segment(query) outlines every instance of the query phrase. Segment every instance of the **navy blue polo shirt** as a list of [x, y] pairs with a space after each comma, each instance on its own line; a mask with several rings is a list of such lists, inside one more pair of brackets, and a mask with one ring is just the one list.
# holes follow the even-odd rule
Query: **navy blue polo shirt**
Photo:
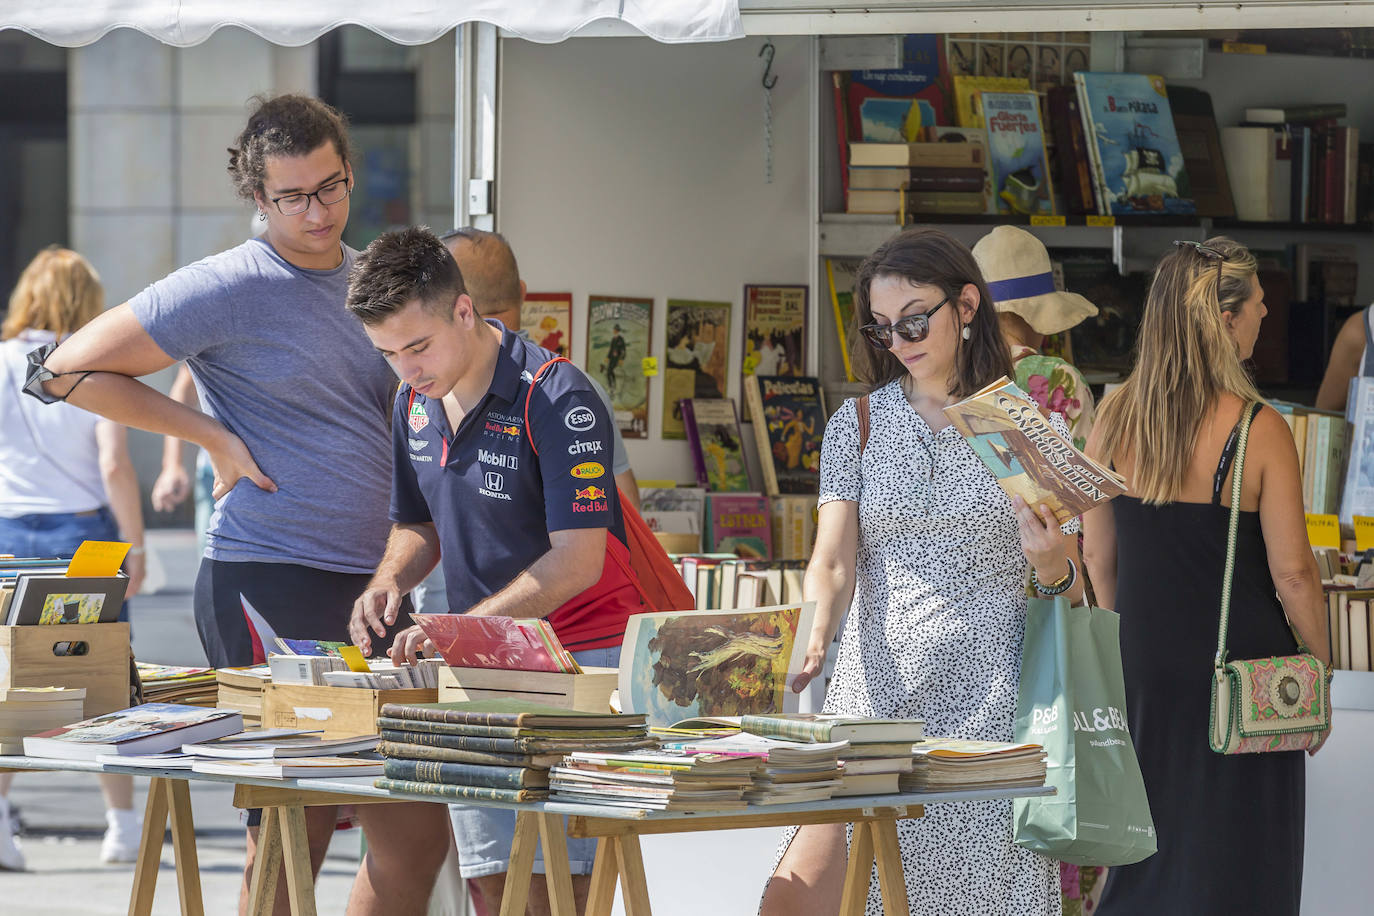
[[[398, 390], [392, 423], [394, 458], [390, 519], [401, 524], [433, 523], [438, 533], [450, 609], [465, 611], [506, 586], [550, 549], [549, 531], [605, 527], [623, 551], [625, 538], [618, 495], [611, 469], [611, 418], [585, 375], [569, 362], [557, 363], [544, 372], [529, 401], [529, 429], [525, 417], [526, 397], [535, 374], [554, 355], [493, 322], [503, 333], [491, 386], [452, 433], [441, 401], [413, 393], [407, 384]], [[573, 600], [549, 616], [561, 640], [572, 650], [619, 644], [626, 615], [641, 610], [633, 585], [608, 560], [591, 607]]]

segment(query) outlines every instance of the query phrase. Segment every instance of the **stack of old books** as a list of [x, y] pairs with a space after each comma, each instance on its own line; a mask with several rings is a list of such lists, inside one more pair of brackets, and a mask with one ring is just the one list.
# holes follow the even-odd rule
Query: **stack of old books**
[[269, 666], [265, 664], [217, 669], [215, 673], [217, 688], [217, 701], [215, 705], [220, 708], [237, 710], [241, 713], [245, 726], [250, 728], [259, 726], [262, 722], [264, 689], [272, 681]]
[[755, 763], [750, 784], [743, 793], [743, 798], [751, 804], [767, 805], [829, 799], [842, 785], [843, 770], [838, 759], [847, 747], [846, 742], [801, 742], [772, 738], [742, 732], [734, 735], [682, 740], [668, 738], [664, 747], [681, 752], [750, 759]]
[[31, 687], [0, 690], [0, 754], [20, 755], [24, 753], [23, 737], [52, 729], [81, 718], [86, 688]]
[[218, 691], [215, 670], [211, 668], [175, 666], [138, 662], [137, 667], [145, 702], [171, 703], [211, 707], [216, 706]]
[[745, 732], [772, 738], [811, 743], [845, 742], [839, 756], [843, 767], [840, 786], [832, 793], [833, 797], [890, 794], [901, 791], [900, 780], [914, 769], [913, 749], [924, 737], [924, 721], [916, 719], [890, 719], [821, 714], [781, 714], [742, 717], [741, 726]]
[[553, 798], [612, 806], [675, 811], [714, 811], [738, 809], [746, 806], [745, 793], [753, 787], [754, 774], [760, 770], [760, 760], [752, 757], [692, 753], [680, 750], [652, 748], [622, 752], [572, 752], [551, 770], [550, 786]]
[[948, 738], [929, 738], [915, 746], [913, 772], [900, 778], [903, 792], [916, 792], [964, 789], [994, 789], [1043, 786], [1046, 778], [1046, 755], [1043, 747], [1035, 744], [1018, 744]]
[[385, 775], [375, 785], [388, 790], [456, 799], [527, 801], [548, 797], [549, 769], [566, 754], [581, 751], [621, 751], [654, 746], [655, 742], [647, 733], [644, 715], [579, 712], [517, 699], [505, 698], [466, 702], [426, 704], [383, 704], [377, 722], [382, 741], [377, 748], [385, 760]]

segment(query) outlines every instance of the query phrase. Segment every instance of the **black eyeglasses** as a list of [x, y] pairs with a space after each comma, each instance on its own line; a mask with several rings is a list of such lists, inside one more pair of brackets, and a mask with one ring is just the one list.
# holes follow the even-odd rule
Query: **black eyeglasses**
[[920, 342], [929, 335], [929, 318], [950, 300], [950, 296], [946, 295], [938, 304], [924, 313], [905, 316], [890, 324], [871, 324], [858, 328], [870, 345], [879, 350], [891, 349], [894, 332], [910, 343]]
[[1220, 250], [1202, 243], [1190, 240], [1174, 240], [1173, 245], [1180, 248], [1192, 248], [1200, 255], [1208, 259], [1213, 259], [1217, 261], [1217, 281], [1220, 286], [1224, 263], [1227, 259], [1227, 255]]
[[274, 198], [270, 198], [282, 215], [296, 215], [309, 209], [311, 197], [315, 198], [325, 207], [338, 203], [350, 195], [349, 179], [346, 177], [321, 187], [313, 192], [292, 194]]

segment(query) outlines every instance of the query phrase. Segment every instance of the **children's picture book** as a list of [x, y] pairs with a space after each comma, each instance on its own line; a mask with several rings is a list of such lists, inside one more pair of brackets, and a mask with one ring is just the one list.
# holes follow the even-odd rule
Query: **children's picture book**
[[1144, 213], [1183, 215], [1195, 213], [1195, 201], [1180, 194], [1180, 186], [1187, 186], [1183, 153], [1178, 142], [1164, 79], [1146, 74], [1083, 71], [1075, 75], [1090, 157], [1102, 202], [1111, 216]]
[[45, 625], [97, 623], [108, 623], [117, 620], [129, 580], [124, 575], [104, 576], [70, 576], [61, 574], [21, 572], [16, 579], [5, 622], [9, 625]]
[[650, 353], [653, 301], [649, 298], [620, 297], [593, 295], [589, 299], [587, 373], [601, 383], [611, 397], [615, 422], [623, 438], [647, 438], [648, 378], [644, 375], [643, 361]]
[[973, 76], [955, 75], [952, 80], [956, 111], [956, 124], [963, 128], [980, 128], [985, 126], [981, 94], [987, 92], [1013, 92], [1028, 91], [1031, 87], [1028, 79], [1002, 76]]
[[624, 712], [646, 714], [649, 725], [668, 726], [690, 717], [797, 712], [800, 697], [789, 688], [803, 667], [815, 613], [813, 602], [726, 613], [691, 611], [638, 614], [628, 619], [619, 672], [619, 694]]
[[993, 196], [999, 212], [1028, 215], [1054, 214], [1054, 197], [1043, 128], [1041, 123], [1038, 96], [1032, 92], [986, 92], [981, 93], [983, 113], [988, 137], [988, 168], [992, 180]]
[[733, 399], [703, 399], [687, 398], [681, 402], [688, 443], [691, 449], [699, 485], [713, 492], [745, 492], [754, 489], [744, 455], [740, 427]]
[[851, 140], [886, 142], [913, 142], [921, 128], [945, 121], [945, 98], [939, 84], [941, 68], [941, 43], [938, 34], [910, 34], [902, 37], [902, 68], [854, 71], [848, 74], [845, 96], [845, 106], [849, 116], [848, 135]]
[[[807, 287], [803, 285], [761, 285], [749, 284], [744, 287], [744, 319], [742, 375], [801, 376], [805, 370]], [[744, 421], [751, 422], [752, 418], [746, 401]]]
[[580, 673], [580, 668], [558, 639], [548, 621], [542, 618], [522, 619], [499, 616], [482, 616], [462, 614], [412, 614], [411, 618], [425, 633], [448, 664], [453, 667], [487, 668], [570, 673]]
[[572, 339], [572, 293], [527, 293], [521, 308], [521, 326], [535, 344], [560, 356], [569, 357], [571, 353]]
[[707, 302], [669, 299], [667, 305], [665, 360], [663, 364], [664, 392], [663, 439], [686, 439], [680, 403], [683, 398], [726, 398], [731, 303], [725, 302]]
[[89, 719], [24, 738], [24, 754], [36, 757], [92, 760], [100, 754], [154, 754], [179, 749], [183, 743], [193, 743], [243, 731], [242, 717], [237, 711], [193, 706], [154, 703], [141, 705]]
[[991, 470], [1008, 497], [1020, 495], [1029, 505], [1046, 504], [1061, 524], [1128, 490], [1123, 478], [1084, 455], [1044, 417], [1035, 401], [1005, 376], [966, 399], [943, 410], [985, 465]]
[[712, 494], [707, 497], [707, 510], [708, 528], [706, 546], [713, 553], [732, 553], [742, 558], [766, 560], [772, 557], [772, 543], [771, 520], [767, 497], [755, 494]]
[[767, 494], [773, 496], [784, 494], [813, 494], [818, 492], [821, 445], [827, 419], [820, 379], [813, 377], [785, 377], [757, 375], [745, 378], [746, 401], [752, 406], [754, 418], [753, 427]]

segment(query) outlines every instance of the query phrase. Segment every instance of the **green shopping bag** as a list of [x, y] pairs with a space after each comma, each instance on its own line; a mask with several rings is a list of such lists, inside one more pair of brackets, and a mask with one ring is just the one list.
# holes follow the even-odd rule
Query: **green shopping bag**
[[1127, 727], [1124, 681], [1120, 655], [1118, 614], [1096, 607], [1073, 607], [1062, 597], [1051, 600], [1034, 598], [1029, 601], [1022, 654], [1020, 686], [1014, 730], [1016, 742], [1043, 744], [1047, 753], [1047, 784], [1058, 790], [1055, 796], [1021, 799], [1014, 802], [1014, 836], [1016, 844], [1055, 859], [1077, 865], [1104, 866], [1126, 865], [1145, 859], [1156, 851], [1157, 843], [1143, 779]]

